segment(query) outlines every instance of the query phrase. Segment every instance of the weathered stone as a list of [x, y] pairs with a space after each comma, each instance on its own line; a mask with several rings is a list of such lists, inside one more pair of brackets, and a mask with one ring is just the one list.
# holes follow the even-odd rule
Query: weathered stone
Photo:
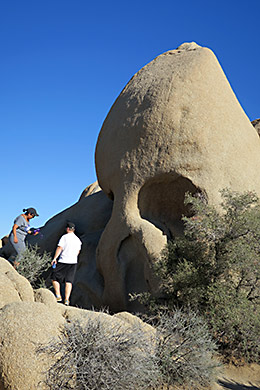
[[61, 315], [58, 310], [52, 310], [44, 304], [40, 303], [14, 302], [3, 307], [0, 313], [0, 375], [3, 388], [7, 390], [25, 390], [46, 389], [40, 382], [43, 378], [49, 364], [47, 357], [36, 358], [36, 350], [42, 344], [48, 343], [53, 336], [58, 336], [59, 332], [59, 326], [65, 323], [65, 319]]
[[251, 390], [258, 390], [260, 387], [260, 365], [256, 364], [246, 364], [242, 366], [232, 364], [228, 364], [223, 367], [223, 372], [219, 375], [218, 382], [213, 384], [211, 390], [222, 390], [227, 389], [242, 390], [246, 389]]
[[1, 238], [0, 241], [0, 249], [8, 243], [8, 236], [5, 236]]
[[13, 267], [6, 259], [0, 258], [0, 308], [4, 307], [7, 304], [14, 302], [22, 302], [20, 301], [29, 302], [33, 302], [34, 300], [33, 290], [28, 280], [19, 274], [17, 272]]
[[[98, 307], [102, 307], [103, 280], [96, 267], [96, 249], [100, 236], [104, 230], [105, 226], [111, 215], [112, 203], [107, 197], [102, 190], [91, 194], [86, 197], [82, 196], [79, 202], [50, 219], [41, 229], [40, 234], [36, 236], [29, 236], [28, 241], [30, 245], [37, 244], [40, 248], [41, 252], [46, 251], [53, 255], [60, 237], [65, 233], [66, 224], [68, 220], [74, 222], [76, 226], [76, 233], [83, 243], [81, 252], [79, 258], [78, 266], [74, 286], [71, 298], [71, 303], [84, 308]], [[47, 282], [49, 277], [46, 273]]]
[[227, 187], [237, 191], [254, 190], [260, 196], [260, 181], [257, 173], [260, 167], [260, 142], [258, 136], [236, 98], [213, 52], [194, 43], [185, 43], [177, 49], [164, 53], [143, 68], [134, 76], [123, 90], [112, 107], [101, 129], [96, 148], [96, 167], [99, 184], [105, 193], [114, 201], [112, 215], [100, 239], [97, 250], [97, 267], [104, 280], [104, 290], [102, 301], [114, 310], [135, 309], [134, 304], [128, 302], [128, 293], [157, 289], [149, 267], [159, 255], [168, 238], [180, 234], [182, 230], [181, 217], [189, 212], [184, 205], [184, 196], [187, 191], [202, 196], [211, 203], [218, 205], [220, 201], [220, 190]]
[[[135, 324], [133, 318], [131, 323], [123, 318], [111, 316], [102, 312], [98, 313], [58, 304], [53, 294], [48, 290], [42, 288], [34, 291], [28, 281], [15, 270], [7, 260], [0, 258], [0, 378], [0, 389], [5, 390], [24, 390], [47, 389], [44, 383], [45, 373], [53, 362], [46, 354], [37, 354], [38, 347], [43, 346], [50, 342], [53, 337], [59, 337], [62, 326], [67, 322], [72, 323], [75, 321], [80, 322], [84, 327], [89, 320], [95, 321], [101, 320], [110, 333], [114, 329], [125, 332]], [[147, 337], [147, 332], [152, 331], [152, 327], [145, 327], [140, 320], [137, 320], [144, 332], [144, 337]]]
[[97, 181], [95, 181], [95, 182], [86, 187], [86, 188], [82, 193], [79, 199], [79, 201], [83, 199], [88, 196], [100, 191], [101, 191], [101, 189]]
[[79, 322], [82, 327], [86, 326], [88, 321], [97, 321], [102, 322], [107, 332], [121, 332], [125, 334], [127, 332], [137, 325], [148, 342], [153, 342], [154, 329], [148, 325], [143, 324], [139, 319], [124, 320], [125, 316], [119, 317], [111, 316], [105, 313], [88, 311], [72, 307], [67, 307], [61, 304], [53, 303], [49, 291], [41, 289], [36, 292], [36, 297], [43, 302], [15, 302], [5, 305], [0, 311], [0, 389], [7, 390], [36, 390], [34, 389], [48, 390], [44, 382], [45, 375], [51, 364], [55, 363], [55, 357], [50, 361], [50, 356], [45, 353], [37, 353], [38, 348], [46, 346], [54, 337], [59, 338], [61, 329], [67, 322], [73, 325], [73, 322]]
[[13, 246], [9, 240], [8, 238], [6, 239], [2, 239], [2, 247], [0, 249], [0, 257], [4, 257], [2, 258], [8, 259], [17, 255], [17, 253]]
[[260, 119], [257, 119], [251, 122], [252, 124], [255, 128], [259, 136], [260, 134]]
[[124, 323], [129, 325], [130, 326], [134, 327], [136, 326], [143, 330], [144, 334], [148, 335], [149, 339], [150, 338], [156, 335], [156, 331], [155, 328], [148, 324], [144, 322], [138, 317], [128, 312], [120, 312], [116, 314], [114, 314], [113, 318], [116, 318], [122, 320]]
[[57, 302], [55, 297], [53, 293], [49, 290], [45, 288], [41, 288], [34, 290], [34, 298], [35, 302], [42, 303], [48, 306], [55, 306], [56, 309], [57, 307]]

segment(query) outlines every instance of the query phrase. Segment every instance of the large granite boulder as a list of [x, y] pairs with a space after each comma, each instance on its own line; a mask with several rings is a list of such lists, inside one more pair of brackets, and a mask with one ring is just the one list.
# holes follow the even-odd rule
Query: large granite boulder
[[0, 309], [9, 303], [16, 302], [34, 302], [34, 296], [32, 288], [28, 280], [22, 276], [17, 273], [13, 267], [8, 261], [3, 258], [0, 258]]
[[40, 359], [36, 357], [36, 351], [39, 346], [48, 343], [52, 337], [59, 335], [59, 327], [66, 322], [59, 311], [47, 306], [42, 303], [14, 302], [3, 307], [0, 312], [0, 341], [1, 345], [0, 350], [0, 384], [2, 381], [2, 388], [6, 390], [32, 390], [46, 388], [38, 383], [44, 378], [44, 374], [48, 367], [48, 358], [44, 359], [44, 356]]
[[[102, 307], [103, 284], [104, 284], [102, 276], [98, 271], [96, 265], [96, 248], [105, 226], [111, 215], [112, 206], [113, 202], [107, 197], [103, 191], [99, 190], [97, 184], [93, 182], [82, 194], [79, 201], [75, 204], [52, 218], [42, 227], [40, 233], [36, 236], [28, 236], [28, 242], [31, 246], [37, 244], [40, 248], [41, 252], [45, 251], [53, 255], [60, 237], [65, 231], [67, 221], [71, 221], [75, 223], [76, 227], [76, 233], [83, 243], [79, 259], [76, 276], [71, 298], [71, 303], [83, 308]], [[49, 271], [45, 276], [48, 284], [49, 278]], [[92, 191], [88, 190], [92, 187]]]
[[[72, 206], [53, 217], [42, 227], [40, 233], [36, 236], [27, 236], [27, 243], [30, 245], [38, 245], [40, 252], [48, 252], [51, 257], [54, 253], [59, 239], [65, 232], [66, 225], [68, 221], [73, 221], [76, 225], [76, 233], [83, 243], [81, 252], [79, 258], [79, 262], [73, 290], [71, 298], [71, 303], [83, 308], [102, 307], [103, 284], [104, 284], [102, 276], [97, 270], [96, 265], [96, 255], [95, 255], [97, 244], [106, 224], [110, 217], [113, 203], [100, 188], [97, 182], [88, 186], [82, 193], [78, 202]], [[8, 242], [4, 247], [0, 249], [0, 255], [6, 259], [13, 253], [13, 246]], [[51, 267], [44, 275], [47, 285], [51, 284], [50, 277]], [[2, 259], [10, 272], [14, 269], [6, 260]], [[4, 285], [9, 281], [5, 276]], [[0, 277], [0, 286], [1, 284], [1, 275]]]
[[181, 216], [189, 213], [183, 202], [186, 191], [202, 196], [211, 203], [218, 205], [221, 199], [219, 191], [226, 187], [237, 191], [254, 190], [260, 196], [260, 182], [258, 174], [260, 167], [260, 141], [258, 136], [235, 96], [216, 57], [210, 49], [201, 47], [194, 43], [185, 43], [175, 50], [168, 51], [155, 59], [139, 71], [129, 82], [118, 97], [105, 120], [99, 135], [96, 148], [96, 168], [99, 184], [108, 197], [114, 200], [112, 215], [99, 241], [97, 251], [97, 267], [104, 280], [103, 303], [109, 305], [114, 311], [134, 308], [128, 300], [129, 293], [156, 289], [156, 284], [151, 274], [149, 265], [158, 257], [168, 238], [182, 233]]

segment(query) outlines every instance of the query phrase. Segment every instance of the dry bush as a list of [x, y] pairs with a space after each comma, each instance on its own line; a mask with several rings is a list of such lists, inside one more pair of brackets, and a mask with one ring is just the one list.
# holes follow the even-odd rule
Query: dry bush
[[215, 346], [210, 337], [207, 328], [201, 319], [193, 312], [185, 313], [178, 310], [170, 315], [165, 313], [156, 320], [154, 332], [148, 333], [138, 324], [126, 327], [119, 324], [108, 323], [99, 319], [89, 320], [84, 326], [77, 321], [66, 325], [63, 330], [59, 339], [55, 339], [48, 345], [40, 348], [39, 352], [48, 355], [54, 362], [47, 373], [45, 383], [50, 390], [66, 389], [89, 390], [150, 390], [182, 385], [191, 386], [193, 390], [207, 388], [215, 377], [215, 369], [217, 365], [213, 358]]
[[109, 390], [113, 389], [120, 390], [140, 390], [150, 388], [158, 382], [159, 373], [150, 337], [144, 337], [144, 332], [139, 326], [127, 327], [115, 323], [110, 324], [99, 319], [90, 320], [83, 326], [77, 321], [66, 325], [63, 330], [59, 339], [54, 340], [48, 345], [39, 349], [39, 353], [47, 353], [56, 362], [52, 364], [46, 376], [45, 382], [49, 389], [54, 390], [66, 389], [89, 390]]
[[49, 254], [45, 252], [42, 254], [38, 253], [38, 246], [29, 247], [27, 246], [25, 250], [19, 257], [19, 265], [16, 270], [23, 276], [32, 284], [33, 288], [45, 287], [45, 281], [41, 278], [44, 271], [46, 271], [50, 266], [51, 258]]
[[155, 327], [158, 331], [156, 352], [157, 356], [157, 363], [160, 368], [161, 382], [169, 389], [173, 387], [184, 386], [185, 390], [190, 389], [194, 390], [201, 389], [208, 389], [212, 383], [216, 378], [217, 373], [217, 369], [220, 365], [216, 359], [216, 345], [213, 341], [205, 321], [194, 312], [190, 310], [186, 311], [176, 309], [174, 312], [160, 312], [159, 318], [157, 318]]

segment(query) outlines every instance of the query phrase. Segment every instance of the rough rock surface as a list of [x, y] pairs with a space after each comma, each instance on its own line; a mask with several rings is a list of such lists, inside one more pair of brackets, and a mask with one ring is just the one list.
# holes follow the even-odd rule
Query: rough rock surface
[[260, 136], [260, 119], [257, 119], [251, 122], [252, 124], [255, 128], [259, 136]]
[[101, 189], [97, 181], [95, 181], [95, 182], [86, 187], [86, 188], [82, 193], [79, 199], [79, 201], [95, 193], [100, 191]]
[[9, 303], [14, 302], [33, 302], [34, 298], [33, 291], [29, 282], [27, 279], [17, 273], [13, 267], [6, 259], [0, 258], [0, 309]]
[[[68, 220], [76, 223], [76, 233], [83, 243], [81, 252], [79, 257], [79, 261], [73, 290], [71, 298], [72, 303], [84, 308], [102, 307], [103, 279], [96, 267], [96, 248], [100, 237], [110, 216], [113, 203], [103, 192], [99, 190], [98, 192], [92, 192], [87, 196], [81, 196], [80, 200], [74, 205], [60, 213], [51, 219], [41, 228], [41, 233], [37, 236], [29, 236], [28, 240], [31, 245], [38, 244], [42, 252], [47, 251], [53, 255], [61, 235], [65, 233], [66, 224]], [[96, 187], [94, 182], [90, 187]]]
[[260, 390], [260, 365], [254, 364], [247, 365], [243, 366], [235, 366], [231, 364], [225, 366], [222, 373], [219, 377], [218, 382], [213, 385], [211, 390], [223, 390], [227, 389], [240, 390]]
[[[143, 328], [144, 336], [150, 338], [154, 331], [152, 327], [143, 323], [132, 315], [127, 313], [122, 313], [121, 317], [111, 316], [103, 312], [98, 313], [72, 307], [67, 307], [61, 304], [57, 304], [54, 296], [50, 291], [45, 289], [33, 290], [29, 282], [19, 275], [5, 259], [0, 258], [0, 274], [1, 278], [5, 278], [6, 290], [3, 283], [0, 287], [0, 300], [1, 304], [0, 313], [0, 390], [24, 390], [47, 389], [43, 382], [46, 371], [52, 362], [45, 354], [37, 355], [36, 350], [41, 345], [45, 345], [54, 337], [58, 337], [62, 326], [67, 322], [79, 321], [83, 326], [90, 320], [94, 321], [98, 319], [104, 322], [107, 327], [108, 331], [112, 331], [115, 325], [119, 325], [123, 332], [127, 332], [130, 327], [140, 322], [141, 329]], [[12, 293], [17, 290], [19, 294]]]
[[57, 309], [53, 310], [42, 303], [30, 302], [14, 302], [3, 307], [0, 312], [0, 343], [1, 341], [0, 366], [1, 378], [4, 389], [11, 390], [32, 390], [44, 388], [39, 385], [40, 380], [43, 378], [43, 374], [48, 366], [48, 362], [41, 359], [36, 359], [36, 348], [41, 344], [47, 343], [51, 338], [59, 334], [59, 326], [66, 322]]
[[234, 191], [255, 190], [260, 196], [260, 181], [257, 173], [260, 168], [260, 141], [258, 136], [235, 96], [213, 52], [194, 43], [185, 43], [178, 48], [162, 54], [135, 74], [116, 100], [103, 124], [96, 147], [96, 169], [99, 183], [104, 192], [114, 201], [112, 215], [100, 239], [97, 250], [97, 267], [104, 280], [104, 290], [102, 301], [114, 310], [130, 309], [134, 307], [128, 302], [128, 294], [134, 291], [144, 291], [157, 288], [148, 267], [160, 253], [168, 237], [180, 234], [182, 228], [181, 216], [189, 212], [183, 205], [184, 195], [187, 191], [200, 194], [210, 202], [218, 205], [220, 201], [220, 190], [227, 187]]
[[7, 237], [4, 237], [2, 240], [2, 247], [0, 247], [0, 257], [3, 257], [7, 259], [12, 256], [15, 256], [16, 254], [16, 252], [14, 248]]
[[6, 245], [9, 239], [9, 235], [7, 235], [3, 237], [2, 240], [2, 244], [3, 246]]
[[[90, 320], [98, 320], [103, 322], [109, 331], [119, 325], [121, 330], [125, 332], [132, 327], [139, 326], [143, 331], [143, 336], [153, 343], [154, 328], [144, 323], [138, 318], [127, 312], [122, 312], [112, 316], [102, 312], [98, 313], [57, 304], [53, 294], [48, 289], [38, 289], [33, 292], [29, 282], [24, 289], [32, 297], [34, 292], [34, 301], [17, 300], [17, 296], [10, 294], [10, 298], [6, 295], [4, 289], [0, 287], [0, 300], [3, 304], [0, 310], [0, 390], [47, 390], [43, 382], [45, 373], [51, 363], [49, 356], [36, 354], [36, 350], [39, 345], [45, 345], [54, 337], [59, 337], [61, 327], [67, 322], [79, 321], [83, 327]], [[228, 387], [241, 390], [248, 387], [258, 388], [260, 367], [255, 364], [249, 366], [241, 367], [227, 366], [217, 382], [211, 390], [223, 389]], [[0, 258], [0, 275], [5, 275], [8, 271], [13, 274], [12, 282], [8, 286], [10, 292], [17, 289], [17, 279], [24, 279], [9, 264], [6, 260]]]
[[8, 242], [8, 235], [7, 235], [3, 237], [2, 238], [0, 241], [0, 247], [1, 247], [7, 244]]

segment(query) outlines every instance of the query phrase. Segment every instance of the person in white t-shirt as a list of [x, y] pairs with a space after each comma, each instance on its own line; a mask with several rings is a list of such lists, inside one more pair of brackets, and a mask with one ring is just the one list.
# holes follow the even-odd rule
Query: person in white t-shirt
[[77, 262], [78, 256], [80, 252], [82, 244], [80, 240], [75, 234], [75, 224], [69, 221], [66, 228], [66, 233], [60, 239], [53, 259], [51, 263], [53, 268], [52, 275], [52, 282], [54, 289], [56, 297], [57, 302], [62, 302], [60, 287], [61, 283], [65, 282], [65, 293], [64, 304], [69, 306], [69, 300], [76, 271], [77, 266]]

